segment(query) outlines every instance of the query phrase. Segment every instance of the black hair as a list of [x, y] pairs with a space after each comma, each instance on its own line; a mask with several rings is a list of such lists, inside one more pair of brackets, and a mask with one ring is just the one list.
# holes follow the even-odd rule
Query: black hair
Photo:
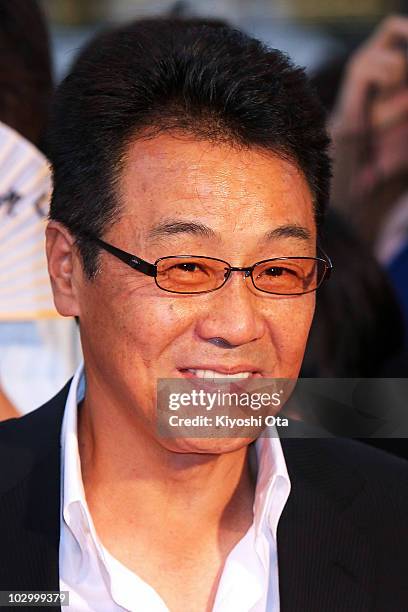
[[97, 270], [96, 249], [83, 237], [88, 231], [99, 236], [119, 218], [120, 208], [116, 189], [126, 148], [132, 139], [146, 135], [153, 136], [163, 131], [184, 131], [198, 138], [216, 142], [226, 142], [241, 147], [257, 147], [274, 152], [295, 163], [303, 173], [313, 194], [318, 225], [325, 208], [329, 192], [330, 164], [327, 152], [329, 142], [325, 128], [325, 115], [316, 97], [310, 88], [304, 70], [293, 66], [284, 54], [230, 27], [197, 24], [171, 19], [141, 20], [98, 36], [82, 53], [57, 91], [49, 128], [48, 153], [53, 166], [54, 186], [50, 217], [63, 223], [76, 238], [87, 275], [91, 278]]
[[37, 146], [41, 146], [41, 141], [47, 120], [53, 84], [48, 32], [45, 19], [36, 0], [0, 0], [0, 120], [14, 129]]

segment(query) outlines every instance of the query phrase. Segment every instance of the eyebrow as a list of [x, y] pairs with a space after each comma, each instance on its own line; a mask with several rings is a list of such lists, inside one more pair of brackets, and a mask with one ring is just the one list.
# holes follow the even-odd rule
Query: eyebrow
[[[174, 219], [162, 222], [151, 228], [148, 233], [148, 238], [152, 240], [180, 234], [188, 234], [209, 239], [214, 239], [221, 240], [220, 234], [205, 224], [200, 222]], [[286, 224], [269, 231], [263, 236], [262, 241], [267, 242], [282, 238], [293, 238], [305, 241], [312, 241], [311, 231], [307, 228], [297, 224]]]
[[272, 230], [267, 232], [264, 237], [264, 241], [270, 241], [281, 238], [294, 238], [306, 241], [312, 241], [312, 235], [309, 229], [305, 227], [295, 224], [289, 224], [287, 225], [280, 226]]
[[148, 239], [154, 239], [181, 234], [187, 234], [213, 239], [220, 239], [220, 235], [208, 226], [200, 222], [187, 221], [181, 220], [169, 220], [158, 224], [149, 230], [148, 235]]

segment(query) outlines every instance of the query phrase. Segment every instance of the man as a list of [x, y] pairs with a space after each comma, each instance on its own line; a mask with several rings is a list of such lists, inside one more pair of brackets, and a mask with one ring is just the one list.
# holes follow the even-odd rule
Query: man
[[47, 238], [47, 253], [56, 306], [62, 315], [79, 317], [85, 365], [56, 397], [29, 417], [5, 423], [0, 431], [1, 473], [1, 589], [69, 591], [73, 610], [201, 611], [404, 610], [408, 604], [404, 573], [407, 544], [407, 463], [353, 443], [339, 440], [282, 440], [263, 437], [256, 441], [240, 438], [161, 437], [157, 430], [156, 389], [159, 379], [194, 380], [210, 377], [297, 378], [315, 306], [315, 291], [330, 263], [316, 259], [317, 228], [328, 196], [329, 168], [324, 120], [302, 70], [295, 69], [281, 53], [228, 28], [196, 27], [164, 21], [143, 21], [102, 37], [85, 50], [57, 93], [50, 131], [50, 152], [54, 175], [54, 192]]

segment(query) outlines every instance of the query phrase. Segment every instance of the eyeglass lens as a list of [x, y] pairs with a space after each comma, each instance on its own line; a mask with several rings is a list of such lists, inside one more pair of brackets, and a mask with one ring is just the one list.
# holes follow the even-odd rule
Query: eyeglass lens
[[[157, 266], [157, 274], [156, 281], [159, 287], [168, 291], [180, 293], [196, 293], [212, 291], [222, 286], [229, 274], [229, 267], [225, 262], [201, 257], [169, 257], [158, 261]], [[254, 267], [252, 276], [255, 287], [264, 292], [288, 295], [300, 294], [311, 291], [317, 288], [323, 279], [326, 267], [322, 261], [312, 258], [289, 258], [287, 259], [273, 259], [258, 264]]]

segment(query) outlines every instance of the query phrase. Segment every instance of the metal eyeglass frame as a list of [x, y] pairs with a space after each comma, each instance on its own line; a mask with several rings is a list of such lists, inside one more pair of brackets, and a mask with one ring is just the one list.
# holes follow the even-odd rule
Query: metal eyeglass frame
[[[290, 296], [303, 295], [315, 291], [320, 287], [324, 280], [328, 280], [332, 271], [333, 267], [332, 263], [328, 255], [319, 247], [324, 257], [281, 257], [271, 258], [259, 261], [248, 267], [238, 267], [232, 266], [227, 262], [222, 259], [200, 255], [187, 255], [167, 256], [158, 258], [153, 264], [146, 261], [135, 255], [131, 254], [116, 247], [89, 233], [81, 235], [85, 238], [97, 244], [103, 249], [122, 261], [132, 268], [148, 276], [153, 277], [158, 288], [169, 293], [191, 295], [209, 293], [217, 290], [223, 287], [228, 280], [232, 272], [244, 272], [245, 278], [251, 277], [253, 286], [259, 291], [273, 295], [286, 295]], [[161, 287], [157, 281], [157, 264], [161, 261], [175, 257], [180, 259], [203, 258], [220, 262], [225, 264], [227, 268], [223, 284], [218, 287], [204, 291], [191, 292], [182, 292], [174, 291]], [[256, 286], [253, 276], [253, 270], [258, 265], [270, 261], [275, 261], [294, 260], [292, 259], [308, 260], [312, 259], [322, 263], [325, 267], [319, 283], [315, 288], [303, 292], [286, 294], [267, 291]]]

